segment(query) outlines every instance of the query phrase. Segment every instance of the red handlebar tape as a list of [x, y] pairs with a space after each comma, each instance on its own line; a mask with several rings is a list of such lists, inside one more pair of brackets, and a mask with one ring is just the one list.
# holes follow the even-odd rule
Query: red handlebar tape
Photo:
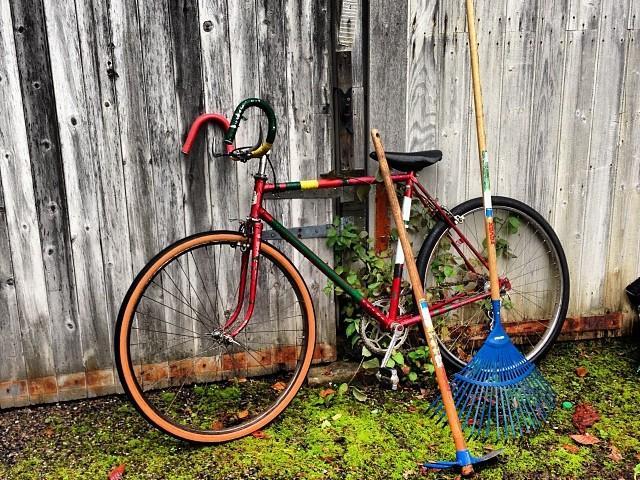
[[[185, 154], [189, 154], [201, 127], [204, 123], [211, 122], [217, 123], [222, 126], [225, 132], [229, 129], [230, 123], [228, 119], [224, 115], [212, 113], [203, 114], [196, 118], [191, 127], [181, 151]], [[230, 153], [235, 149], [234, 145], [226, 145], [226, 152]]]

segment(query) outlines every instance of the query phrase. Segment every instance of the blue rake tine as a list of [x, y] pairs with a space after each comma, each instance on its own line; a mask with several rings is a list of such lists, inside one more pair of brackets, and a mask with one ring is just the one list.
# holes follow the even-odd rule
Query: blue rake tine
[[[489, 438], [493, 435], [499, 441], [517, 437], [540, 428], [545, 422], [555, 406], [555, 393], [533, 364], [528, 361], [513, 344], [498, 320], [489, 335], [488, 339], [467, 366], [452, 377], [451, 388], [462, 425], [467, 432], [468, 438]], [[439, 398], [432, 404], [433, 416], [439, 417], [438, 423], [444, 422], [444, 412]]]

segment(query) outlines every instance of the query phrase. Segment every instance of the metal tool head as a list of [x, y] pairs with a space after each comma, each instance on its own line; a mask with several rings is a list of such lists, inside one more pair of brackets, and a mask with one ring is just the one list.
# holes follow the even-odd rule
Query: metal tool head
[[469, 465], [476, 465], [484, 463], [502, 454], [504, 450], [500, 448], [499, 450], [495, 450], [481, 457], [474, 457], [470, 455], [468, 451], [457, 452], [456, 457], [456, 461], [433, 461], [435, 462], [428, 461], [423, 464], [423, 467], [429, 469], [435, 469], [440, 470], [454, 468], [462, 468]]

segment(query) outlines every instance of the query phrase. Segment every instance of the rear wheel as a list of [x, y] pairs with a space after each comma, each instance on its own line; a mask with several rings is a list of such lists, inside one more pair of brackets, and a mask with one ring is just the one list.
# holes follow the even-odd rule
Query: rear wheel
[[[542, 216], [524, 203], [505, 197], [493, 197], [493, 212], [496, 225], [496, 245], [498, 257], [498, 274], [502, 284], [502, 320], [513, 341], [530, 361], [537, 361], [548, 351], [560, 332], [567, 312], [569, 297], [569, 274], [565, 255], [556, 234]], [[432, 308], [449, 301], [458, 304], [466, 298], [489, 291], [488, 271], [471, 249], [448, 224], [440, 220], [423, 243], [418, 259], [418, 268], [423, 279], [427, 296]], [[434, 318], [434, 326], [440, 342], [443, 358], [454, 367], [462, 368], [470, 360], [487, 336], [491, 327], [489, 299], [464, 305]], [[484, 225], [484, 210], [481, 198], [476, 198], [456, 207], [450, 212], [464, 220], [457, 227], [470, 243], [482, 256], [486, 256]]]
[[[156, 427], [173, 436], [190, 442], [209, 443], [229, 441], [249, 434], [267, 425], [289, 404], [304, 381], [314, 353], [315, 337], [314, 311], [308, 288], [298, 271], [284, 255], [268, 243], [261, 243], [256, 305], [249, 323], [235, 336], [234, 331], [244, 317], [248, 307], [249, 281], [244, 284], [244, 300], [238, 308], [242, 265], [248, 254], [248, 239], [237, 232], [211, 232], [183, 239], [167, 248], [148, 263], [133, 283], [123, 302], [116, 327], [115, 350], [116, 362], [123, 387], [141, 414]], [[233, 326], [225, 327], [226, 321], [236, 313], [240, 314]]]

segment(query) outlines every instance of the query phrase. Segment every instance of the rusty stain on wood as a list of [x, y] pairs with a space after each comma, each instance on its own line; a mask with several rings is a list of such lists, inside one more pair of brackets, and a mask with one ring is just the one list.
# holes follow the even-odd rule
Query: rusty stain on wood
[[391, 226], [389, 215], [389, 208], [387, 196], [383, 186], [377, 185], [375, 189], [375, 206], [376, 210], [375, 223], [375, 251], [378, 255], [389, 248], [389, 242], [390, 238]]

